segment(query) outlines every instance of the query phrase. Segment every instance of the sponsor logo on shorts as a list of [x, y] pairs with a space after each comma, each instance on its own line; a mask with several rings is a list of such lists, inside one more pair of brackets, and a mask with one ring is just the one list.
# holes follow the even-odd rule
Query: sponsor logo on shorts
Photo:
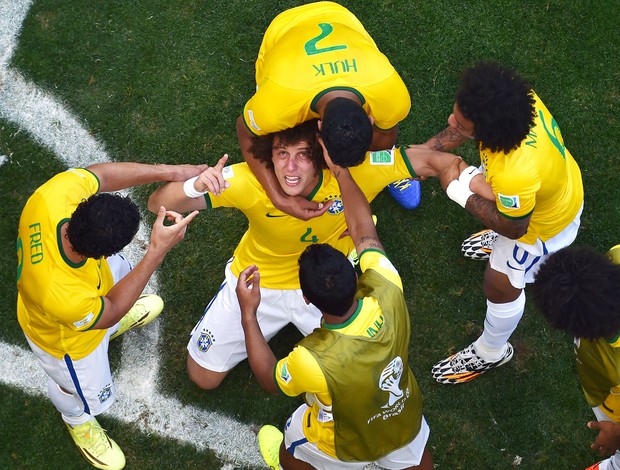
[[210, 348], [215, 342], [215, 338], [212, 333], [208, 330], [204, 330], [201, 334], [197, 341], [198, 349], [202, 352], [207, 352]]
[[109, 399], [111, 395], [111, 384], [108, 384], [99, 392], [98, 397], [100, 403], [102, 403]]
[[370, 165], [394, 165], [394, 149], [389, 150], [385, 150], [377, 151], [370, 152]]
[[344, 211], [344, 206], [341, 199], [334, 199], [332, 205], [328, 208], [327, 212], [332, 215], [337, 215]]
[[504, 207], [508, 209], [516, 209], [520, 208], [520, 201], [519, 196], [512, 196], [504, 195], [500, 193], [498, 193], [498, 197], [500, 204]]

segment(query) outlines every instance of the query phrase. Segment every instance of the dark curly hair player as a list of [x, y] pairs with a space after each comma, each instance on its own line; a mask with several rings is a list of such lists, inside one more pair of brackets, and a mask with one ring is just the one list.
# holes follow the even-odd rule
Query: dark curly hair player
[[[61, 415], [68, 432], [85, 459], [94, 467], [119, 470], [125, 467], [125, 454], [95, 418], [110, 408], [115, 400], [116, 392], [108, 357], [109, 342], [132, 328], [146, 326], [163, 311], [163, 300], [155, 294], [141, 295], [148, 280], [170, 250], [183, 239], [187, 225], [198, 212], [185, 216], [160, 206], [151, 234], [150, 244], [143, 257], [133, 268], [120, 252], [133, 239], [139, 227], [140, 213], [135, 203], [128, 197], [113, 193], [133, 186], [160, 181], [185, 181], [200, 174], [208, 165], [151, 165], [127, 162], [93, 164], [87, 168], [72, 168], [56, 175], [35, 190], [26, 203], [20, 218], [17, 242], [17, 318], [29, 345], [48, 377], [48, 393], [50, 400]], [[172, 224], [164, 225], [164, 218], [171, 220]]]
[[[488, 370], [505, 364], [513, 357], [514, 349], [508, 341], [523, 315], [526, 301], [524, 287], [533, 281], [538, 268], [548, 255], [572, 243], [577, 236], [583, 204], [583, 187], [579, 166], [566, 147], [557, 122], [528, 82], [517, 72], [506, 66], [487, 61], [477, 63], [465, 69], [448, 122], [448, 127], [424, 144], [437, 150], [451, 150], [472, 139], [476, 142], [480, 153], [480, 168], [473, 166], [453, 172], [446, 188], [447, 195], [480, 221], [484, 228], [463, 241], [462, 252], [467, 257], [489, 261], [485, 271], [483, 289], [487, 305], [483, 333], [466, 348], [436, 363], [432, 370], [434, 378], [440, 383], [451, 384], [467, 383]], [[470, 183], [472, 178], [481, 173], [487, 183], [485, 192], [474, 194]]]
[[516, 149], [526, 137], [534, 123], [535, 110], [533, 92], [527, 81], [511, 69], [493, 62], [481, 62], [464, 71], [460, 87], [456, 95], [456, 105], [464, 117], [473, 123], [473, 139], [484, 149], [488, 149], [493, 152], [502, 151], [506, 154], [512, 150]]
[[610, 457], [591, 466], [586, 470], [612, 470], [620, 467], [620, 360], [620, 245], [616, 245], [604, 256], [591, 249], [582, 247], [569, 247], [552, 254], [541, 267], [532, 286], [532, 292], [535, 306], [554, 328], [567, 332], [574, 337], [578, 375], [587, 402], [598, 420], [588, 422], [588, 428], [601, 430], [591, 447], [601, 455]]
[[103, 256], [110, 256], [120, 251], [131, 242], [139, 228], [140, 214], [137, 205], [127, 196], [108, 193], [98, 193], [81, 202], [73, 213], [67, 225], [67, 237], [75, 252], [85, 257], [97, 259]]

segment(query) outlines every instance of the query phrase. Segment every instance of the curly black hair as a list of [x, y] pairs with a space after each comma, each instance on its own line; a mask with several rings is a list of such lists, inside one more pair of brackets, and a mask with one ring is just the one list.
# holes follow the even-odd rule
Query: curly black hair
[[252, 137], [252, 143], [250, 147], [250, 151], [256, 159], [260, 161], [269, 169], [273, 169], [272, 153], [274, 138], [278, 136], [281, 144], [288, 145], [293, 145], [302, 142], [307, 142], [309, 146], [309, 156], [315, 168], [316, 174], [328, 167], [323, 156], [323, 150], [318, 140], [318, 130], [317, 119], [312, 119], [288, 129], [258, 137]]
[[456, 103], [463, 116], [474, 124], [474, 139], [484, 149], [488, 149], [494, 152], [502, 151], [507, 153], [516, 148], [525, 139], [534, 123], [535, 115], [535, 102], [532, 89], [525, 79], [512, 69], [493, 62], [480, 62], [470, 67], [465, 69], [462, 76], [461, 84], [456, 96]]
[[120, 251], [131, 242], [138, 230], [141, 216], [138, 207], [129, 197], [118, 194], [100, 193], [91, 196], [79, 204], [71, 216], [67, 228], [67, 237], [74, 251], [83, 256], [97, 259], [103, 256], [109, 256]]
[[615, 264], [607, 257], [588, 248], [578, 247], [569, 247], [552, 254], [541, 266], [531, 287], [535, 307], [548, 320], [552, 327], [568, 332], [575, 337], [593, 339], [604, 338], [611, 339], [620, 333], [620, 265]]
[[345, 315], [353, 303], [357, 284], [357, 278], [354, 268], [347, 258], [339, 251], [327, 244], [313, 244], [308, 246], [299, 258], [299, 279], [302, 292], [309, 302], [325, 313], [341, 317]]
[[352, 100], [345, 98], [339, 97], [331, 100], [327, 103], [321, 121], [321, 136], [331, 159], [337, 165], [344, 167], [351, 167], [359, 165], [363, 162], [372, 142], [373, 130], [369, 117], [360, 105]]

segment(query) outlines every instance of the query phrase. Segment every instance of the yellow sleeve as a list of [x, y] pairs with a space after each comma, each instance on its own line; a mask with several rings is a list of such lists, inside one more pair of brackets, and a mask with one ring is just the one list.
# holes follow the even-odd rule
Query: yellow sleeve
[[360, 256], [360, 267], [363, 273], [368, 269], [374, 270], [387, 280], [399, 287], [401, 291], [403, 290], [402, 281], [398, 272], [394, 266], [384, 253], [377, 250], [369, 249], [363, 251]]
[[276, 383], [282, 392], [289, 396], [296, 396], [306, 392], [322, 394], [328, 393], [327, 383], [325, 378], [319, 365], [310, 352], [302, 346], [296, 346], [288, 356], [282, 359], [277, 363], [274, 371]]

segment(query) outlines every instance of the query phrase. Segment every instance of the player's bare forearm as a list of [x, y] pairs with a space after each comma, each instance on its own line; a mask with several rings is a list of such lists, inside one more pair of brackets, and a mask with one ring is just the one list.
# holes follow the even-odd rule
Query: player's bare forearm
[[93, 164], [87, 168], [98, 177], [100, 184], [99, 192], [105, 192], [116, 191], [139, 185], [162, 181], [184, 181], [199, 174], [209, 166], [207, 165], [172, 165], [158, 164], [154, 165], [129, 162], [114, 162], [110, 163]]
[[147, 207], [150, 212], [157, 214], [162, 205], [174, 211], [183, 213], [195, 210], [202, 210], [207, 208], [204, 196], [197, 198], [189, 198], [185, 193], [183, 187], [183, 183], [177, 182], [164, 184], [150, 195], [147, 203]]
[[398, 126], [396, 126], [390, 130], [384, 131], [373, 127], [373, 138], [369, 150], [372, 151], [388, 149], [392, 148], [395, 144], [397, 139], [398, 133]]
[[441, 151], [449, 151], [458, 147], [469, 140], [469, 137], [464, 136], [451, 127], [448, 127], [427, 141], [424, 145], [434, 150]]
[[276, 394], [279, 390], [275, 382], [273, 371], [277, 362], [276, 358], [264, 337], [261, 331], [255, 315], [249, 315], [243, 314], [242, 323], [244, 331], [249, 364], [261, 387], [268, 392]]
[[335, 166], [331, 169], [338, 182], [341, 192], [347, 226], [350, 235], [358, 252], [360, 253], [365, 249], [372, 248], [384, 250], [379, 240], [369, 204], [365, 196], [351, 175], [348, 169]]
[[469, 197], [465, 206], [466, 210], [480, 221], [487, 227], [502, 235], [512, 239], [517, 239], [523, 236], [527, 231], [529, 224], [529, 216], [522, 219], [509, 219], [501, 214], [497, 209], [495, 202], [484, 197], [474, 193]]

